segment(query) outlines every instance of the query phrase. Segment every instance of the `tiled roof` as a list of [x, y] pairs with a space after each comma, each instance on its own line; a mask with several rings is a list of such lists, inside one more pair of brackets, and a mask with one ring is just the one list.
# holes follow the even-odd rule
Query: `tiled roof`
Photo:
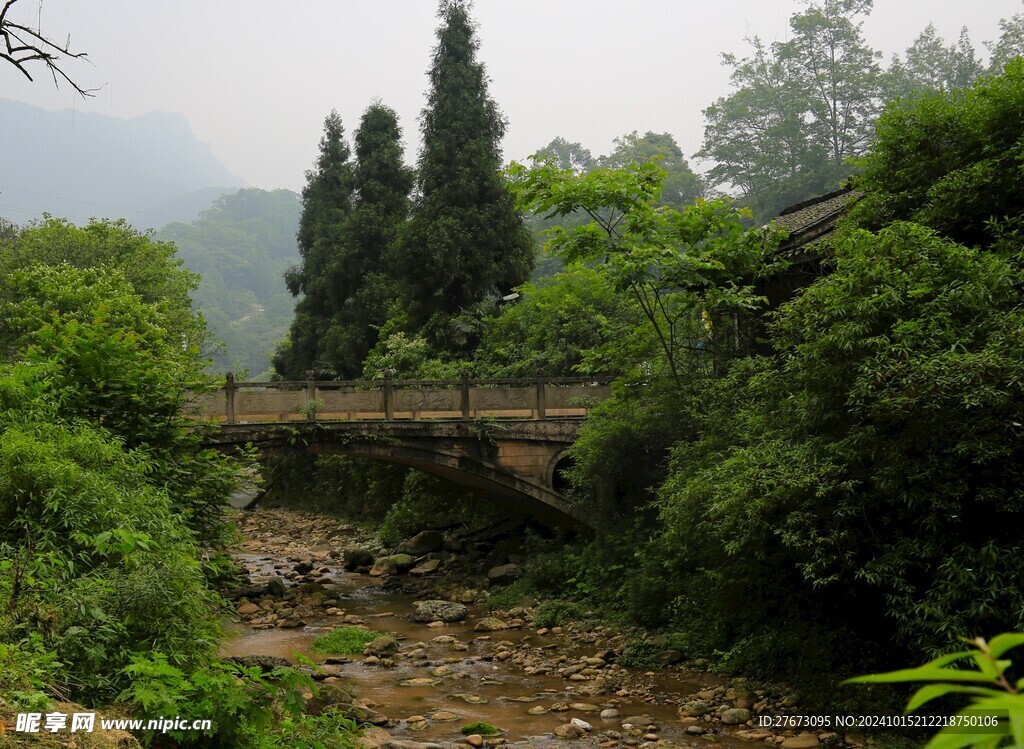
[[818, 243], [834, 229], [841, 216], [862, 197], [862, 193], [847, 186], [839, 190], [794, 205], [786, 209], [774, 220], [774, 224], [789, 233], [788, 238], [782, 242], [779, 249], [782, 254], [791, 257], [800, 254], [811, 246]]

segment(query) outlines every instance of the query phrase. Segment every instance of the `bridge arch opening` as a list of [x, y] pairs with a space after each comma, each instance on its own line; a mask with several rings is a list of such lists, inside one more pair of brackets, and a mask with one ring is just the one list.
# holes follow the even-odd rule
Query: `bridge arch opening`
[[565, 495], [572, 485], [567, 473], [576, 465], [575, 459], [563, 450], [556, 454], [552, 459], [548, 468], [547, 477], [547, 484], [557, 493], [561, 495]]

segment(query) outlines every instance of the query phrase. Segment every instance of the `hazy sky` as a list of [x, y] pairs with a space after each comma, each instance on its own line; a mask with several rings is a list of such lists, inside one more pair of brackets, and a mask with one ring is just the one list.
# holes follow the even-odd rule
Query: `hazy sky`
[[[376, 97], [398, 110], [405, 133], [408, 161], [414, 161], [436, 19], [434, 0], [49, 0], [19, 0], [20, 20], [39, 11], [43, 31], [61, 40], [70, 32], [73, 47], [87, 52], [91, 62], [68, 66], [82, 85], [103, 87], [94, 99], [82, 101], [67, 86], [56, 91], [40, 69], [36, 84], [27, 83], [10, 65], [0, 65], [0, 95], [53, 110], [71, 107], [124, 118], [158, 110], [184, 113], [195, 132], [234, 173], [254, 187], [299, 189], [316, 153], [324, 116], [336, 107], [351, 135], [364, 108]], [[769, 40], [785, 37], [788, 17], [802, 6], [798, 0], [616, 0], [477, 0], [473, 13], [480, 26], [481, 54], [492, 80], [490, 91], [510, 123], [504, 145], [506, 159], [521, 159], [559, 136], [582, 143], [596, 154], [608, 152], [614, 137], [633, 130], [670, 131], [688, 156], [700, 148], [703, 108], [728, 90], [728, 75], [719, 62], [720, 51], [745, 52], [744, 37], [755, 33]], [[951, 41], [966, 24], [978, 48], [998, 36], [998, 19], [1023, 11], [1021, 0], [875, 0], [875, 11], [864, 23], [868, 40], [888, 55], [905, 48], [930, 20]]]

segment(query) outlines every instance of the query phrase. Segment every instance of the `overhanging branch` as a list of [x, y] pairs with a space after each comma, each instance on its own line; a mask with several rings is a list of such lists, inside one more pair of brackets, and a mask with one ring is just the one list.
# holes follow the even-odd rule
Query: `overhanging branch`
[[70, 35], [63, 45], [45, 36], [39, 28], [34, 29], [28, 26], [10, 20], [8, 16], [10, 9], [20, 0], [3, 0], [0, 10], [0, 60], [4, 60], [16, 67], [28, 80], [33, 81], [32, 67], [40, 63], [52, 76], [55, 86], [59, 87], [61, 79], [68, 84], [79, 94], [84, 97], [92, 96], [97, 89], [86, 89], [82, 87], [66, 73], [62, 66], [66, 61], [86, 58], [86, 53], [71, 51]]

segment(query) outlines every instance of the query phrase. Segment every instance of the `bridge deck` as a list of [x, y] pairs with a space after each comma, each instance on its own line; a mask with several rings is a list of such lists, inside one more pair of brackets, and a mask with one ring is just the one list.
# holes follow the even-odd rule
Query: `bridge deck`
[[611, 395], [608, 379], [576, 378], [417, 380], [316, 381], [239, 382], [229, 373], [222, 389], [192, 393], [186, 411], [195, 420], [227, 423], [279, 423], [313, 421], [382, 421], [459, 420], [486, 418], [513, 419], [581, 418], [586, 416], [590, 408]]

